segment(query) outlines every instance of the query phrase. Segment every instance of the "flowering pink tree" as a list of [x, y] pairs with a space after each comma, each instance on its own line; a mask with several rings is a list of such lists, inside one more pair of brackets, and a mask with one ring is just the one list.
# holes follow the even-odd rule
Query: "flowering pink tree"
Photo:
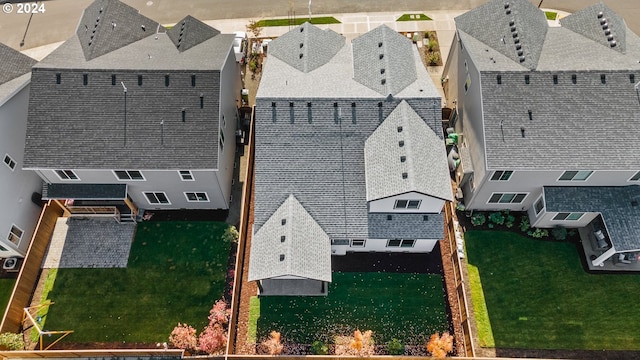
[[230, 317], [230, 310], [225, 300], [217, 300], [210, 311], [209, 319], [209, 323], [198, 337], [199, 349], [210, 354], [215, 354], [222, 353], [227, 342], [228, 334], [228, 325]]
[[170, 335], [169, 340], [170, 343], [173, 347], [186, 350], [197, 350], [197, 343], [196, 330], [192, 327], [186, 324], [179, 323], [173, 330]]
[[210, 314], [208, 318], [210, 322], [209, 325], [212, 325], [216, 323], [224, 325], [224, 324], [228, 324], [230, 316], [230, 310], [225, 300], [217, 300], [210, 311]]

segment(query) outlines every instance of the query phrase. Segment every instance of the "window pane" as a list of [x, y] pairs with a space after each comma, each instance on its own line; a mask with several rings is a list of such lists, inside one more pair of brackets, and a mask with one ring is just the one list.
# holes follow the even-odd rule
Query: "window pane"
[[512, 175], [513, 171], [504, 171], [501, 177], [500, 176], [500, 180], [509, 180], [510, 176]]
[[564, 220], [571, 214], [567, 213], [559, 213], [554, 216], [553, 220]]
[[126, 171], [114, 171], [118, 179], [123, 180], [128, 180], [129, 178], [129, 177]]
[[192, 177], [191, 171], [187, 171], [189, 170], [185, 171], [180, 171], [180, 173], [182, 180], [193, 180], [193, 175]]
[[526, 194], [517, 194], [513, 200], [512, 199], [512, 203], [521, 203], [523, 201], [526, 196]]
[[156, 193], [156, 197], [157, 197], [159, 202], [163, 204], [169, 203], [169, 201], [165, 194], [163, 193]]
[[576, 175], [574, 176], [573, 180], [586, 180], [592, 173], [592, 171], [578, 171]]
[[544, 203], [543, 198], [541, 198], [536, 202], [535, 207], [535, 209], [536, 215], [540, 213], [544, 207]]
[[401, 248], [402, 247], [413, 247], [414, 245], [415, 240], [402, 240]]
[[15, 226], [12, 226], [11, 231], [11, 233], [15, 234], [17, 237], [21, 238], [23, 233], [24, 232]]
[[364, 247], [365, 243], [365, 240], [352, 240], [351, 242], [351, 246], [354, 247]]
[[419, 200], [410, 200], [408, 203], [407, 208], [411, 209], [415, 209], [419, 208], [420, 202]]
[[197, 201], [197, 198], [195, 193], [186, 193], [186, 196], [189, 201]]
[[514, 198], [515, 198], [516, 194], [510, 193], [506, 193], [508, 194], [503, 194], [499, 201], [499, 203], [511, 203]]
[[144, 193], [145, 196], [150, 204], [155, 204], [160, 203], [154, 194], [155, 193]]
[[406, 208], [407, 206], [408, 201], [406, 200], [396, 200], [396, 203], [394, 208]]
[[566, 220], [578, 220], [585, 214], [583, 213], [578, 212], [576, 213], [572, 213], [567, 216]]
[[494, 193], [489, 200], [489, 203], [498, 203], [502, 195], [503, 194], [498, 193]]
[[196, 195], [199, 201], [208, 201], [208, 198], [206, 193], [200, 192], [201, 193], [196, 193]]
[[574, 177], [578, 172], [576, 171], [565, 171], [559, 179], [560, 180], [572, 180]]
[[502, 175], [502, 171], [495, 171], [492, 176], [491, 179], [491, 180], [495, 181], [500, 179]]
[[639, 171], [629, 180], [632, 181], [636, 181], [640, 180], [640, 171]]
[[401, 240], [399, 239], [392, 239], [388, 241], [387, 246], [388, 247], [399, 247], [401, 243]]
[[129, 171], [129, 175], [131, 179], [136, 180], [144, 180], [144, 178], [141, 173], [140, 171]]

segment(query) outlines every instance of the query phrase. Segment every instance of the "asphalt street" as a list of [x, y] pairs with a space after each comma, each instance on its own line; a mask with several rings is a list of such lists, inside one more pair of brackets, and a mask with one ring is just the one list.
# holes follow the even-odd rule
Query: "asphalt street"
[[[259, 19], [293, 14], [297, 17], [308, 16], [308, 0], [146, 0], [122, 0], [126, 3], [138, 9], [143, 14], [163, 24], [174, 23], [188, 14], [203, 20], [242, 18], [252, 18]], [[38, 2], [44, 6], [45, 12], [32, 14], [18, 13], [19, 4], [14, 0], [12, 13], [0, 12], [0, 42], [17, 49], [26, 49], [61, 41], [68, 39], [74, 32], [83, 9], [94, 0], [50, 0]], [[486, 2], [488, 0], [312, 0], [312, 14], [368, 13], [381, 12], [424, 12], [428, 14], [428, 10], [468, 10]], [[619, 14], [624, 17], [629, 27], [640, 35], [640, 0], [603, 0], [606, 4]], [[572, 12], [597, 2], [600, 0], [542, 0], [542, 7]], [[540, 4], [540, 0], [529, 0], [536, 5]]]

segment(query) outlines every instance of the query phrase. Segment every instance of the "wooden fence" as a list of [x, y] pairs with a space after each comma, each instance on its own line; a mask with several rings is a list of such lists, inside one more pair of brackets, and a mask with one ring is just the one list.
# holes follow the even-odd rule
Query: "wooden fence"
[[233, 289], [231, 313], [231, 318], [229, 326], [228, 342], [227, 347], [227, 354], [231, 354], [235, 352], [235, 348], [237, 331], [237, 322], [240, 305], [240, 294], [242, 285], [243, 273], [243, 267], [245, 256], [247, 233], [252, 230], [248, 228], [249, 218], [249, 214], [252, 191], [254, 168], [254, 162], [255, 150], [254, 145], [255, 137], [254, 128], [255, 106], [254, 106], [250, 129], [248, 146], [249, 150], [247, 156], [247, 169], [243, 187], [242, 204], [239, 229], [238, 250], [235, 267], [235, 279]]
[[30, 305], [31, 298], [39, 278], [42, 262], [48, 245], [55, 227], [57, 219], [64, 214], [62, 206], [56, 200], [50, 200], [43, 208], [20, 271], [8, 305], [3, 317], [0, 327], [0, 332], [7, 332], [18, 333], [21, 329], [24, 308]]
[[469, 312], [466, 294], [464, 290], [464, 279], [462, 269], [462, 265], [457, 252], [457, 246], [455, 234], [454, 219], [454, 215], [455, 211], [453, 207], [454, 203], [449, 203], [445, 208], [445, 213], [447, 237], [449, 239], [451, 251], [451, 258], [454, 270], [454, 276], [456, 291], [460, 312], [460, 318], [464, 339], [465, 356], [475, 357], [475, 350], [472, 338], [469, 316]]

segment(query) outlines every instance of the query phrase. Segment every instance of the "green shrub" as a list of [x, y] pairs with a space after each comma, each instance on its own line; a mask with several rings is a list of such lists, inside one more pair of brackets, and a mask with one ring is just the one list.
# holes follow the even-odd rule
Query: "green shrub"
[[315, 340], [312, 344], [311, 349], [311, 353], [315, 355], [328, 355], [329, 351], [327, 344], [321, 341]]
[[515, 216], [511, 215], [507, 215], [506, 219], [505, 224], [507, 228], [512, 228], [514, 224], [516, 219]]
[[505, 216], [500, 212], [493, 212], [489, 214], [489, 221], [497, 225], [503, 225], [505, 221]]
[[403, 355], [405, 350], [405, 346], [398, 339], [394, 338], [388, 342], [387, 343], [387, 350], [390, 355]]
[[488, 226], [488, 228], [493, 229], [495, 225], [493, 223], [489, 223]]
[[567, 229], [561, 226], [556, 226], [558, 227], [553, 228], [551, 232], [554, 238], [559, 241], [565, 241], [567, 238], [568, 233]]
[[440, 61], [440, 53], [438, 52], [433, 52], [428, 55], [427, 60], [429, 65], [434, 66], [438, 65], [438, 64]]
[[525, 215], [523, 215], [523, 216], [520, 223], [520, 230], [523, 232], [527, 232], [530, 228], [530, 223], [528, 217]]
[[235, 226], [231, 226], [226, 229], [225, 229], [224, 233], [222, 237], [224, 242], [231, 242], [236, 243], [238, 242], [239, 234]]
[[0, 335], [0, 346], [5, 347], [10, 350], [24, 350], [25, 346], [25, 342], [24, 342], [22, 334], [19, 334], [6, 332], [1, 334]]
[[475, 226], [479, 226], [483, 225], [486, 221], [486, 216], [482, 213], [478, 212], [478, 213], [473, 214], [471, 218], [471, 223]]
[[428, 51], [435, 51], [438, 46], [438, 42], [433, 39], [430, 39], [428, 42], [427, 47]]
[[547, 229], [535, 228], [535, 230], [532, 230], [528, 231], [528, 235], [534, 238], [542, 238], [548, 236], [548, 231]]

